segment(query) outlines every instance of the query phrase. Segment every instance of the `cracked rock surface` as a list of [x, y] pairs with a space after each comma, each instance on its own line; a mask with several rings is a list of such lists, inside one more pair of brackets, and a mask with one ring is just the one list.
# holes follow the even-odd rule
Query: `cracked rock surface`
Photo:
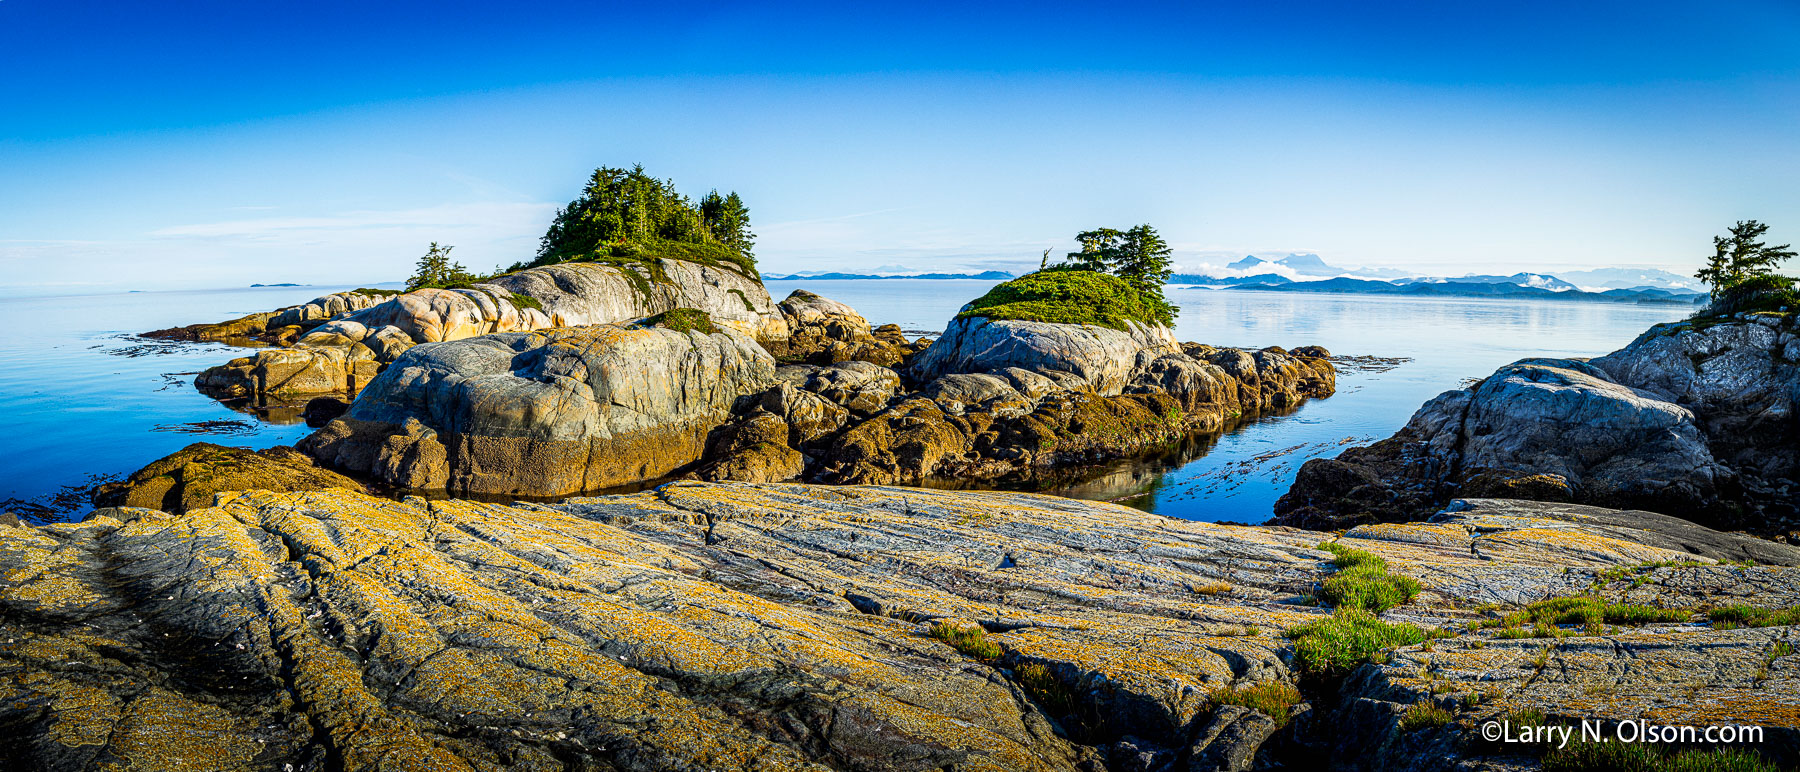
[[[1400, 737], [1394, 721], [1405, 704], [1478, 689], [1489, 695], [1456, 722], [1513, 707], [1565, 710], [1599, 683], [1613, 702], [1591, 709], [1623, 716], [1680, 704], [1690, 718], [1738, 716], [1747, 710], [1789, 739], [1799, 722], [1795, 661], [1768, 656], [1788, 628], [1720, 630], [1689, 622], [1559, 639], [1541, 667], [1543, 641], [1498, 641], [1477, 648], [1475, 632], [1397, 651], [1389, 662], [1356, 670], [1327, 704], [1296, 706], [1287, 728], [1238, 706], [1215, 708], [1209, 696], [1220, 687], [1294, 681], [1289, 642], [1278, 633], [1327, 613], [1299, 602], [1330, 569], [1316, 531], [1178, 521], [1113, 505], [1017, 493], [736, 483], [674, 483], [653, 491], [544, 505], [381, 499], [347, 491], [221, 494], [216, 505], [178, 515], [120, 507], [82, 523], [0, 528], [0, 747], [25, 768], [239, 769], [1002, 770], [1242, 768], [1271, 763], [1434, 769], [1432, 754], [1465, 742], [1460, 722]], [[1448, 627], [1476, 618], [1471, 606], [1504, 597], [1525, 601], [1597, 587], [1608, 596], [1677, 607], [1723, 601], [1791, 606], [1800, 596], [1800, 570], [1779, 566], [1733, 567], [1688, 550], [1658, 522], [1635, 523], [1474, 500], [1436, 522], [1387, 526], [1343, 537], [1424, 584], [1422, 596], [1388, 616]], [[936, 622], [980, 627], [997, 654], [965, 653], [929, 635]], [[1669, 556], [1683, 559], [1630, 582], [1601, 576], [1605, 569]], [[1353, 720], [1363, 756], [1336, 756], [1331, 741]], [[1800, 552], [1771, 544], [1766, 558], [1800, 564]], [[1744, 537], [1714, 534], [1725, 551]]]

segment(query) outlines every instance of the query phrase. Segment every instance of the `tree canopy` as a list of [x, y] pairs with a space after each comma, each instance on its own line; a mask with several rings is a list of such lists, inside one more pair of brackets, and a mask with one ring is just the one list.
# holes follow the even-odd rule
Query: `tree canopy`
[[1756, 277], [1770, 275], [1780, 263], [1796, 255], [1787, 244], [1772, 246], [1761, 240], [1770, 227], [1755, 220], [1739, 221], [1729, 229], [1729, 236], [1714, 236], [1715, 253], [1707, 260], [1707, 265], [1696, 273], [1695, 277], [1712, 286], [1713, 295], [1716, 299], [1721, 293]]
[[1160, 288], [1171, 274], [1171, 249], [1151, 225], [1143, 224], [1124, 231], [1106, 228], [1082, 232], [1075, 237], [1081, 247], [1080, 251], [1069, 253], [1062, 267], [1112, 273], [1130, 282], [1141, 290], [1156, 292], [1160, 297]]
[[633, 257], [667, 251], [685, 259], [717, 259], [730, 262], [754, 273], [753, 234], [750, 229], [749, 210], [735, 191], [721, 197], [715, 189], [696, 204], [676, 191], [672, 180], [660, 180], [645, 173], [641, 165], [628, 170], [604, 166], [594, 171], [579, 197], [560, 210], [542, 239], [533, 266], [610, 257]]
[[1080, 251], [1068, 253], [1065, 261], [1047, 269], [1051, 271], [1087, 271], [1112, 274], [1123, 280], [1141, 295], [1145, 304], [1155, 309], [1154, 317], [1165, 324], [1171, 324], [1179, 308], [1166, 302], [1162, 289], [1172, 272], [1172, 250], [1164, 239], [1149, 224], [1141, 224], [1126, 230], [1103, 228], [1081, 232], [1075, 237]]

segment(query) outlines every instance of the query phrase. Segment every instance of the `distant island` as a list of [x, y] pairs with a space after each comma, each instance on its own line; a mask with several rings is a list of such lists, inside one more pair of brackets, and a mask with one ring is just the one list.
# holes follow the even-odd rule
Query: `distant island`
[[264, 284], [257, 283], [249, 286], [253, 288], [268, 287], [291, 287], [306, 286], [298, 283], [284, 283]]
[[774, 274], [764, 274], [762, 278], [766, 281], [835, 280], [929, 279], [934, 280], [964, 279], [1006, 281], [1016, 278], [1014, 274], [1002, 271], [986, 271], [978, 273], [933, 273], [898, 275], [863, 274], [834, 272], [778, 275]]

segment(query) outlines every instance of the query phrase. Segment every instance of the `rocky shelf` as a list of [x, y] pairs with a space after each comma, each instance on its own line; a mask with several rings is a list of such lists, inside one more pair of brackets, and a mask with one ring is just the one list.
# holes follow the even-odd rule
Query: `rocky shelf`
[[[1788, 609], [1800, 601], [1800, 550], [1662, 518], [1537, 503], [1474, 499], [1426, 523], [1367, 526], [1342, 534], [1173, 520], [1118, 506], [1018, 493], [737, 483], [675, 483], [644, 493], [542, 505], [382, 499], [344, 490], [228, 493], [179, 517], [144, 508], [104, 508], [82, 523], [0, 528], [0, 737], [10, 762], [33, 768], [244, 769], [1146, 770], [1292, 768], [1438, 769], [1453, 754], [1469, 768], [1530, 768], [1541, 749], [1482, 744], [1479, 723], [1516, 714], [1673, 724], [1756, 723], [1768, 732], [1760, 751], [1787, 764], [1800, 760], [1800, 660], [1782, 645], [1792, 628], [1708, 623], [1707, 609], [1736, 604]], [[1384, 617], [1444, 633], [1385, 651], [1333, 678], [1315, 678], [1287, 636], [1331, 614], [1311, 599], [1335, 570], [1321, 544], [1331, 540], [1380, 557], [1423, 589]], [[1673, 610], [1674, 622], [1560, 628], [1543, 638], [1512, 638], [1483, 623], [1536, 600], [1582, 595]], [[1262, 691], [1293, 696], [1270, 703], [1239, 699]], [[1428, 723], [1409, 718], [1421, 705], [1442, 713]]]

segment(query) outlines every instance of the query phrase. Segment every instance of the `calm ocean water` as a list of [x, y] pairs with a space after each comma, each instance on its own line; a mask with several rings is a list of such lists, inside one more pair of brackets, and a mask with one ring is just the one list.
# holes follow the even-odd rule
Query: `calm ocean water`
[[[1594, 356], [1617, 349], [1650, 325], [1684, 316], [1686, 308], [1474, 299], [1428, 299], [1170, 289], [1171, 299], [1183, 308], [1176, 330], [1180, 339], [1227, 346], [1323, 345], [1335, 353], [1409, 358], [1384, 372], [1347, 372], [1340, 375], [1338, 396], [1311, 402], [1289, 415], [1253, 420], [1165, 459], [1116, 465], [1081, 485], [1059, 491], [1074, 496], [1109, 499], [1184, 518], [1249, 522], [1263, 521], [1303, 460], [1389, 435], [1431, 396], [1525, 356]], [[305, 425], [235, 412], [194, 391], [193, 374], [244, 352], [221, 344], [165, 344], [136, 339], [133, 332], [219, 320], [299, 302], [345, 287], [289, 287], [0, 300], [0, 327], [16, 332], [0, 341], [0, 410], [14, 425], [0, 462], [0, 500], [21, 513], [38, 504], [74, 517], [84, 511], [79, 492], [102, 478], [121, 476], [196, 440], [259, 448], [292, 443], [309, 432]], [[895, 322], [908, 330], [937, 331], [968, 300], [980, 295], [993, 282], [942, 280], [769, 282], [776, 300], [800, 286], [851, 305], [875, 324]]]

